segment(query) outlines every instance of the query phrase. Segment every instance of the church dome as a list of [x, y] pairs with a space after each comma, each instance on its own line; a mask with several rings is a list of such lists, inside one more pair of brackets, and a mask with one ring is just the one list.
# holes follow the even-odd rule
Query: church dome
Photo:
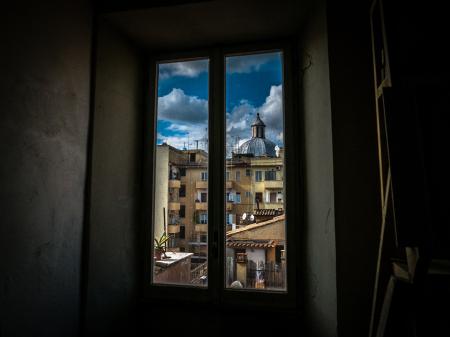
[[238, 154], [251, 155], [258, 157], [265, 156], [272, 157], [276, 157], [276, 144], [269, 140], [265, 138], [265, 125], [257, 112], [257, 116], [252, 125], [252, 138], [241, 145], [238, 150]]
[[254, 137], [242, 144], [239, 148], [239, 154], [251, 154], [256, 157], [265, 156], [272, 157], [276, 157], [276, 149], [275, 151], [276, 144], [269, 140], [264, 138], [258, 138]]

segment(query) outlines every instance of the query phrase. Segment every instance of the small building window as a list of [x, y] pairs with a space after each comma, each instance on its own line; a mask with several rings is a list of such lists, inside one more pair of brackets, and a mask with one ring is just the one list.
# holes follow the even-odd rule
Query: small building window
[[186, 210], [186, 206], [184, 205], [180, 205], [180, 208], [179, 215], [181, 218], [185, 218]]
[[182, 184], [180, 186], [179, 193], [179, 197], [186, 197], [186, 185]]
[[265, 180], [271, 181], [276, 180], [276, 171], [271, 170], [269, 171], [265, 171]]
[[255, 181], [259, 182], [262, 181], [262, 171], [255, 171]]
[[[185, 239], [185, 226], [183, 225], [180, 226], [179, 238], [181, 239]], [[180, 247], [180, 252], [181, 250], [181, 248], [185, 248], [184, 247]]]

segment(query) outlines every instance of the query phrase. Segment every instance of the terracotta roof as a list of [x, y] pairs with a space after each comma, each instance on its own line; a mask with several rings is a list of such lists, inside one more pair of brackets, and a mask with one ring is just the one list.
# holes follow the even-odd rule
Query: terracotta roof
[[227, 237], [232, 236], [232, 235], [246, 231], [252, 230], [261, 227], [266, 226], [285, 219], [285, 215], [283, 214], [281, 215], [273, 218], [269, 220], [249, 225], [242, 228], [237, 229], [229, 231], [226, 234]]
[[227, 241], [226, 244], [227, 248], [272, 248], [276, 247], [275, 241], [273, 240], [235, 240], [237, 241], [232, 240], [231, 241]]

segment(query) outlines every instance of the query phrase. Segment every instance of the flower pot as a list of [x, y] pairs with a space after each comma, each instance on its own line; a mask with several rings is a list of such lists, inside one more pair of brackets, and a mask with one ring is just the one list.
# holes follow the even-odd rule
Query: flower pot
[[164, 253], [160, 250], [155, 250], [154, 255], [155, 259], [157, 260], [161, 260], [162, 258], [162, 253]]

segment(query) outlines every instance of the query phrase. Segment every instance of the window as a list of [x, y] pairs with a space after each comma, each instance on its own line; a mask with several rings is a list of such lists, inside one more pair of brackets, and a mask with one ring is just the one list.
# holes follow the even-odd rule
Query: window
[[184, 205], [180, 205], [179, 217], [181, 218], [185, 218], [186, 214], [186, 206]]
[[[180, 226], [179, 238], [181, 239], [185, 239], [185, 226], [183, 225]], [[181, 252], [181, 248], [185, 249], [183, 248], [185, 247], [181, 247], [180, 246], [180, 250]]]
[[208, 214], [206, 213], [201, 213], [199, 216], [199, 223], [202, 224], [207, 224], [208, 222]]
[[186, 197], [186, 185], [182, 184], [181, 183], [179, 193], [179, 197]]
[[[209, 63], [208, 58], [188, 61], [160, 63], [157, 66], [158, 81], [157, 88], [155, 141], [154, 192], [153, 202], [154, 206], [153, 223], [153, 251], [155, 262], [153, 263], [152, 282], [156, 284], [173, 284], [200, 287], [207, 287], [207, 282], [197, 283], [192, 280], [190, 271], [193, 266], [190, 257], [198, 247], [194, 245], [184, 245], [185, 251], [181, 251], [180, 239], [184, 239], [189, 235], [188, 241], [201, 232], [207, 234], [207, 226], [198, 228], [195, 220], [200, 212], [206, 214], [199, 216], [206, 225], [208, 207], [207, 200], [208, 178], [208, 143], [204, 136], [208, 123], [209, 112], [208, 105], [208, 71]], [[179, 69], [195, 68], [201, 72], [202, 76], [184, 78], [178, 75]], [[182, 102], [192, 102], [194, 106], [190, 110], [180, 109]], [[200, 248], [203, 255], [207, 258], [208, 244]], [[194, 151], [191, 144], [194, 139], [194, 133], [199, 140]], [[164, 249], [166, 256], [177, 263], [169, 264], [165, 262]], [[182, 185], [180, 180], [181, 176], [185, 177]], [[180, 223], [179, 218], [183, 218], [183, 227]], [[183, 197], [183, 204], [180, 203], [179, 197]], [[203, 263], [207, 263], [207, 259], [203, 259]], [[187, 137], [179, 136], [186, 133]]]
[[[293, 263], [296, 256], [288, 246], [288, 238], [295, 238], [285, 219], [290, 213], [286, 213], [284, 200], [289, 198], [289, 205], [296, 205], [295, 194], [297, 166], [289, 170], [287, 164], [292, 164], [295, 151], [288, 149], [296, 132], [285, 133], [285, 123], [294, 129], [292, 119], [297, 117], [291, 112], [287, 118], [284, 114], [292, 105], [284, 103], [283, 54], [277, 51], [258, 54], [229, 54], [220, 59], [218, 50], [211, 62], [215, 81], [201, 92], [193, 92], [181, 86], [185, 82], [201, 79], [208, 83], [209, 59], [201, 59], [207, 65], [206, 70], [199, 66], [187, 68], [196, 70], [185, 77], [181, 71], [189, 61], [160, 63], [158, 69], [159, 79], [155, 132], [156, 152], [176, 150], [170, 157], [170, 163], [178, 167], [182, 183], [175, 181], [168, 185], [176, 195], [183, 197], [183, 206], [174, 201], [163, 205], [162, 212], [175, 211], [184, 219], [178, 235], [182, 245], [177, 252], [193, 254], [191, 270], [198, 270], [196, 263], [206, 263], [204, 276], [209, 282], [199, 283], [193, 279], [195, 273], [189, 273], [188, 279], [176, 281], [159, 281], [158, 276], [163, 264], [150, 260], [152, 268], [152, 283], [186, 285], [190, 287], [166, 287], [168, 295], [172, 293], [182, 294], [183, 289], [194, 287], [200, 292], [202, 287], [218, 290], [224, 298], [234, 298], [239, 290], [234, 287], [237, 281], [250, 293], [266, 298], [268, 293], [279, 295], [287, 291], [289, 282], [294, 286], [295, 269]], [[164, 223], [163, 216], [157, 218], [157, 207], [168, 198], [159, 197], [165, 192], [158, 185], [159, 180], [157, 170], [162, 166], [156, 161], [153, 167], [154, 173], [153, 200], [155, 212], [153, 223], [154, 236], [158, 238], [156, 228]], [[272, 221], [282, 234], [266, 237], [268, 231], [254, 231], [240, 235], [248, 225], [256, 222], [269, 225]], [[178, 98], [183, 108], [167, 111], [167, 102], [177, 102]], [[277, 217], [266, 216], [274, 212], [263, 212], [264, 207], [278, 210]], [[184, 105], [195, 104], [195, 109], [189, 110]], [[175, 77], [183, 77], [179, 87]], [[202, 149], [197, 150], [197, 142], [204, 144]], [[265, 148], [256, 145], [262, 142], [266, 144]], [[292, 269], [287, 267], [288, 256]], [[223, 92], [219, 84], [223, 78]], [[212, 100], [208, 100], [210, 89]], [[289, 185], [284, 181], [289, 178]]]
[[276, 171], [265, 171], [265, 180], [268, 181], [276, 180]]

